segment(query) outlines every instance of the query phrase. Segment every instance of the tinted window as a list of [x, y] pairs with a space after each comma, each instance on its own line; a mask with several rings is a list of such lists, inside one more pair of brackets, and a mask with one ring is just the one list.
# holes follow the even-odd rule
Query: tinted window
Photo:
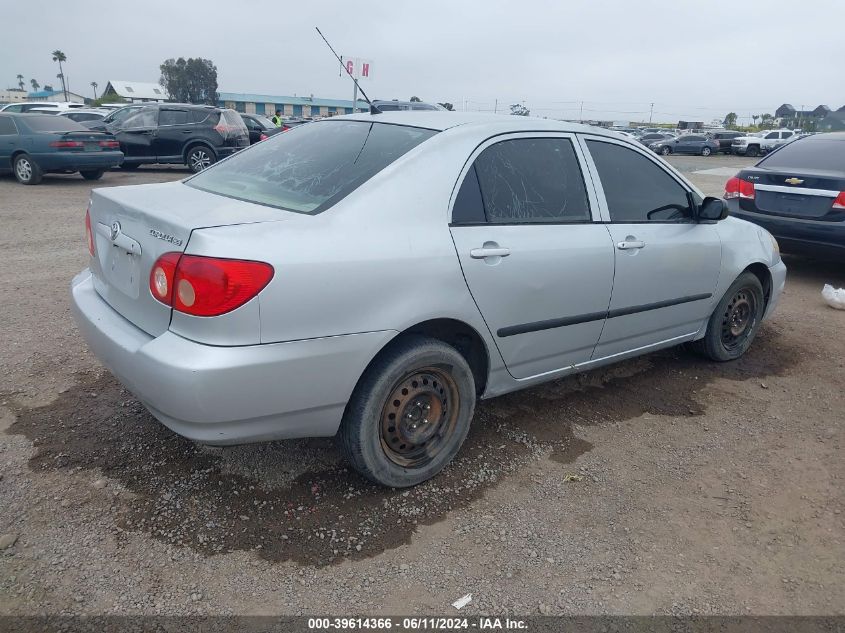
[[452, 215], [452, 222], [455, 224], [463, 224], [484, 223], [486, 220], [479, 182], [475, 166], [473, 165], [469, 170], [466, 175], [456, 198]]
[[3, 112], [9, 112], [18, 113], [22, 112], [23, 106], [19, 104], [15, 104], [4, 108]]
[[792, 136], [793, 134], [792, 132], [788, 131], [786, 132], [782, 132], [782, 138], [788, 138]]
[[159, 125], [181, 125], [193, 122], [193, 121], [189, 116], [188, 112], [184, 110], [170, 110], [164, 109], [159, 112]]
[[78, 122], [85, 121], [98, 120], [103, 118], [103, 116], [95, 113], [84, 113], [72, 112], [64, 116], [70, 119]]
[[845, 141], [828, 138], [821, 136], [795, 140], [785, 145], [759, 162], [759, 166], [772, 169], [815, 169], [841, 172], [845, 171]]
[[491, 222], [568, 222], [587, 221], [591, 219], [584, 181], [571, 141], [567, 139], [548, 139], [517, 139], [500, 142], [485, 149], [478, 157], [475, 162], [487, 219]]
[[20, 118], [24, 125], [34, 132], [51, 132], [55, 131], [59, 132], [70, 131], [90, 131], [80, 124], [64, 117], [49, 115], [28, 115], [24, 118]]
[[139, 110], [139, 108], [120, 108], [105, 117], [104, 121], [110, 123], [117, 123], [124, 120]]
[[639, 153], [621, 146], [599, 141], [588, 141], [588, 145], [599, 174], [612, 220], [616, 222], [677, 221], [692, 219], [692, 213], [686, 190], [663, 169]]
[[0, 116], [0, 135], [11, 135], [18, 134], [14, 123], [10, 117], [6, 117]]
[[778, 134], [777, 132], [773, 132], [768, 134], [763, 138], [768, 139], [774, 139], [778, 138]]
[[126, 129], [139, 128], [147, 128], [156, 127], [158, 111], [154, 108], [146, 108], [134, 113], [124, 121], [122, 127]]
[[694, 142], [705, 141], [704, 137], [692, 135], [689, 135], [684, 137], [680, 140], [682, 140], [686, 142]]
[[302, 213], [315, 214], [327, 209], [400, 157], [436, 133], [432, 130], [378, 123], [330, 120], [301, 126], [284, 134], [279, 134], [204, 171], [187, 181], [189, 186], [230, 197]]

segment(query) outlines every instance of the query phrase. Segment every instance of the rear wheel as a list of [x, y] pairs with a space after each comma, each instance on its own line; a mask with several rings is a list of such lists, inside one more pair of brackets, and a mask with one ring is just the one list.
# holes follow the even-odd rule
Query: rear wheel
[[80, 175], [87, 180], [99, 180], [103, 175], [105, 170], [83, 170], [85, 171], [80, 171]]
[[467, 435], [474, 410], [476, 393], [472, 371], [463, 356], [454, 348], [438, 340], [420, 336], [412, 336], [399, 340], [371, 364], [357, 386], [347, 406], [340, 429], [339, 439], [342, 452], [355, 470], [376, 483], [396, 488], [416, 485], [434, 476], [453, 459]]
[[722, 362], [736, 359], [743, 355], [750, 346], [759, 329], [764, 311], [765, 303], [763, 289], [759, 279], [753, 273], [745, 272], [733, 283], [717, 306], [710, 318], [704, 338], [691, 344], [691, 348], [713, 360]]
[[28, 185], [35, 185], [41, 182], [43, 176], [43, 172], [34, 160], [28, 154], [20, 154], [14, 159], [13, 170], [16, 178], [21, 184]]
[[759, 154], [759, 147], [757, 146], [751, 145], [753, 146], [748, 146], [746, 150], [746, 156], [751, 157], [757, 157]]
[[667, 146], [665, 146], [660, 149], [660, 154], [664, 155], [665, 156], [671, 154], [671, 149]]
[[216, 157], [213, 151], [205, 146], [196, 146], [190, 149], [186, 157], [186, 164], [193, 173], [197, 173], [207, 168], [216, 161]]
[[701, 155], [706, 157], [711, 155], [712, 151], [710, 147], [703, 147], [701, 151]]

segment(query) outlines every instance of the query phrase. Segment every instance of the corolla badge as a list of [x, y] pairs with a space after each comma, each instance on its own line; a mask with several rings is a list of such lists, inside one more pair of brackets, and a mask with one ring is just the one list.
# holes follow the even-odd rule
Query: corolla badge
[[802, 184], [805, 180], [794, 177], [792, 177], [784, 180], [785, 183], [792, 185], [798, 185]]
[[113, 221], [110, 228], [110, 237], [111, 241], [115, 241], [115, 240], [121, 232], [121, 224], [117, 221]]
[[162, 232], [156, 229], [149, 229], [149, 234], [154, 237], [170, 243], [176, 246], [182, 246], [183, 240]]

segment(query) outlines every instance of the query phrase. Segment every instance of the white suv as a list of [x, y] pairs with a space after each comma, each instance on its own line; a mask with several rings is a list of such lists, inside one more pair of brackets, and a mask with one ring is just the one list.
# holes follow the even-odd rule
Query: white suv
[[39, 113], [44, 113], [55, 114], [77, 108], [86, 108], [85, 104], [73, 102], [58, 102], [37, 101], [33, 102], [23, 102], [8, 104], [0, 108], [0, 112], [17, 113], [23, 113], [35, 111]]

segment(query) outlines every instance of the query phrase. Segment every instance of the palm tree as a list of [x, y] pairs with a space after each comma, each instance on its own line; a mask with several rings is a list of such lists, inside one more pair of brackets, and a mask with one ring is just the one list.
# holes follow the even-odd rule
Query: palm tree
[[756, 126], [756, 122], [759, 117], [760, 119], [760, 115], [753, 114], [752, 116], [752, 120], [753, 120], [755, 126]]
[[38, 92], [40, 86], [39, 82], [35, 79], [31, 79], [31, 81], [30, 81], [33, 91], [34, 92]]
[[23, 91], [25, 85], [24, 78], [22, 74], [18, 74], [17, 77], [19, 87], [21, 91]]
[[68, 101], [67, 90], [65, 83], [62, 62], [65, 62], [67, 60], [66, 56], [62, 51], [57, 49], [58, 50], [53, 51], [52, 56], [53, 61], [57, 61], [59, 63], [60, 73], [56, 76], [61, 79], [64, 95], [64, 100]]
[[96, 81], [93, 81], [89, 84], [92, 86], [94, 93], [94, 99], [96, 102], [97, 96], [97, 92], [98, 85]]

